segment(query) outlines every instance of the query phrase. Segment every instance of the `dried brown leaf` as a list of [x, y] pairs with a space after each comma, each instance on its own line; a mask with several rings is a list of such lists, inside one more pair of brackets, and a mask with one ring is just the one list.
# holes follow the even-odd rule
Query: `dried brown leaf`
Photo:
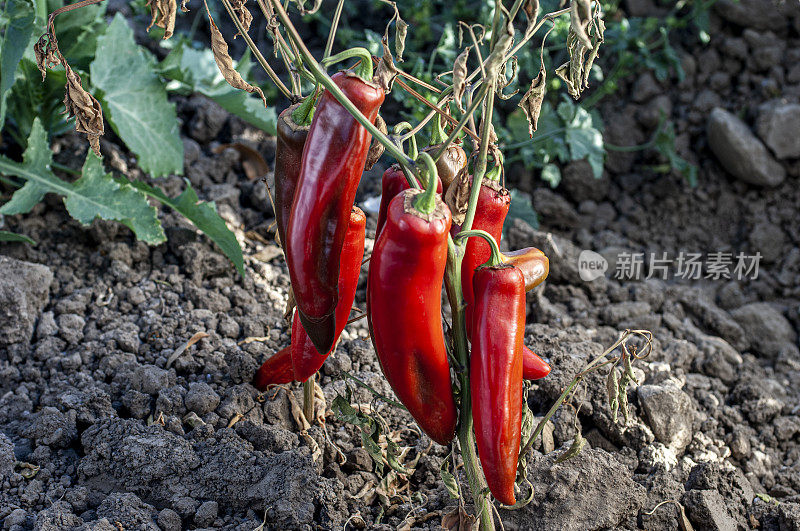
[[41, 73], [43, 81], [46, 77], [46, 72], [48, 68], [52, 68], [58, 65], [62, 64], [62, 60], [61, 55], [58, 49], [58, 45], [54, 35], [50, 33], [44, 33], [39, 39], [34, 46], [34, 50], [37, 66]]
[[536, 22], [540, 9], [539, 0], [526, 0], [522, 7], [526, 17], [528, 26], [528, 30], [532, 29]]
[[570, 9], [570, 28], [586, 49], [592, 47], [592, 43], [588, 35], [587, 31], [592, 18], [591, 0], [571, 0]]
[[148, 0], [145, 7], [149, 8], [151, 13], [151, 22], [145, 31], [149, 31], [155, 25], [165, 30], [163, 39], [168, 39], [173, 35], [175, 25], [177, 9], [177, 4], [176, 0]]
[[86, 134], [93, 151], [100, 157], [99, 142], [99, 137], [104, 134], [103, 114], [99, 101], [82, 87], [79, 75], [72, 70], [64, 60], [67, 82], [64, 101], [68, 118], [75, 117], [76, 123], [75, 128], [77, 132]]
[[445, 194], [445, 202], [451, 210], [453, 222], [454, 225], [459, 225], [463, 223], [466, 215], [471, 187], [471, 182], [465, 166], [459, 172]]
[[387, 93], [391, 91], [394, 81], [398, 74], [398, 70], [394, 64], [393, 58], [388, 43], [388, 35], [385, 34], [382, 39], [383, 54], [375, 70], [373, 81], [381, 87]]
[[408, 24], [398, 16], [396, 22], [395, 45], [395, 51], [398, 62], [404, 62], [403, 56], [408, 29]]
[[[231, 6], [236, 17], [246, 32], [249, 32], [250, 27], [253, 19], [252, 15], [245, 5], [248, 0], [231, 0]], [[234, 35], [234, 39], [241, 34], [238, 32]]]
[[293, 311], [296, 306], [296, 301], [293, 292], [293, 290], [290, 285], [288, 292], [288, 296], [286, 304], [284, 311], [283, 318], [290, 323], [293, 315]]
[[228, 52], [228, 46], [213, 19], [206, 4], [206, 8], [209, 19], [211, 31], [211, 46], [215, 61], [220, 71], [225, 79], [232, 87], [252, 93], [259, 94], [266, 108], [267, 103], [262, 90], [258, 87], [247, 83], [235, 69], [233, 65], [233, 61]]
[[538, 127], [538, 121], [546, 91], [546, 70], [541, 68], [539, 74], [532, 81], [530, 87], [518, 104], [524, 111], [528, 120], [529, 126], [529, 134], [531, 138]]
[[180, 8], [182, 12], [186, 13], [190, 11], [186, 6], [189, 0], [181, 0], [181, 3]]
[[[374, 137], [370, 146], [365, 164], [364, 171], [369, 171], [378, 161], [384, 152], [385, 146], [376, 139]], [[375, 121], [375, 125], [382, 133], [387, 134], [388, 131], [387, 126], [383, 118], [378, 114]]]
[[456, 58], [453, 69], [453, 95], [455, 103], [461, 112], [465, 112], [461, 102], [465, 91], [465, 80], [467, 76], [467, 64], [471, 47], [469, 46]]
[[442, 528], [449, 531], [474, 531], [479, 527], [475, 517], [467, 513], [463, 506], [459, 506], [449, 513], [445, 514], [442, 519]]
[[196, 343], [200, 340], [210, 336], [204, 332], [197, 332], [183, 345], [174, 351], [169, 357], [166, 363], [165, 367], [169, 368], [176, 359], [182, 355], [185, 351]]

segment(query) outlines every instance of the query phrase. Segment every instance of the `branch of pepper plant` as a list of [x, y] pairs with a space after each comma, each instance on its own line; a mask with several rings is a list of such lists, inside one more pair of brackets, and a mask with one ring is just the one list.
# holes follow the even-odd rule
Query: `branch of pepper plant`
[[[455, 139], [461, 130], [464, 129], [472, 114], [482, 102], [483, 99], [487, 92], [487, 85], [484, 84], [480, 89], [478, 95], [467, 109], [462, 118], [436, 153], [432, 156], [435, 162], [438, 160], [449, 146]], [[447, 116], [446, 114], [442, 116]]]
[[[454, 119], [437, 106], [429, 101], [402, 81], [395, 78], [395, 82], [420, 102], [445, 118], [452, 124], [456, 125], [459, 123]], [[478, 135], [472, 130], [463, 126], [463, 131], [467, 133], [473, 140], [478, 141]]]
[[272, 81], [277, 87], [288, 99], [292, 100], [292, 93], [280, 79], [268, 63], [259, 50], [234, 12], [230, 0], [222, 0], [229, 16], [236, 26], [239, 33], [244, 39], [248, 47], [256, 58], [260, 65], [265, 71]]
[[334, 15], [332, 19], [331, 26], [325, 48], [323, 59], [326, 59], [330, 56], [342, 11], [343, 8], [344, 0], [339, 0]]
[[[279, 53], [292, 82], [292, 86], [293, 94], [296, 94], [299, 98], [303, 97], [300, 88], [300, 83], [298, 78], [299, 74], [299, 69], [293, 68], [289, 58], [290, 54], [286, 42], [278, 29], [273, 34], [273, 42], [276, 48], [275, 56]], [[257, 0], [257, 3], [263, 15], [267, 22], [268, 28], [273, 15], [270, 14], [269, 10], [263, 0]], [[293, 59], [298, 60], [297, 55]]]
[[645, 330], [633, 330], [627, 329], [620, 334], [616, 342], [602, 353], [602, 354], [590, 362], [575, 376], [569, 384], [539, 423], [531, 436], [520, 451], [520, 455], [523, 455], [529, 451], [535, 441], [542, 432], [546, 423], [551, 419], [557, 410], [574, 389], [582, 380], [589, 373], [615, 361], [614, 359], [605, 359], [608, 355], [621, 345], [624, 345], [632, 336], [639, 336], [645, 338], [646, 344], [642, 354], [634, 357], [637, 359], [642, 359], [648, 356], [652, 350], [652, 332]]

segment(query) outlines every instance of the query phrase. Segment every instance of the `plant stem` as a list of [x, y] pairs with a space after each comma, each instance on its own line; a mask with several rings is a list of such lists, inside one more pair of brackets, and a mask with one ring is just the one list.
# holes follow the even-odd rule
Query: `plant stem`
[[331, 23], [331, 27], [329, 33], [323, 57], [324, 60], [329, 57], [331, 53], [337, 30], [343, 7], [344, 0], [339, 0]]
[[303, 413], [310, 424], [313, 424], [315, 395], [315, 375], [312, 375], [307, 381], [303, 382]]
[[480, 104], [487, 90], [487, 85], [482, 85], [478, 94], [457, 125], [450, 134], [445, 142], [433, 156], [434, 161], [437, 161], [442, 155], [464, 127], [469, 120], [470, 117]]

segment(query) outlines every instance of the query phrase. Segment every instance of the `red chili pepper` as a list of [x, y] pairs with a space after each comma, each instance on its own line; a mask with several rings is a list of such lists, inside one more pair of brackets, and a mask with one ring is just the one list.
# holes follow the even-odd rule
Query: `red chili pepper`
[[276, 384], [286, 384], [291, 382], [294, 376], [293, 371], [291, 353], [291, 347], [286, 347], [275, 354], [262, 364], [255, 376], [253, 384], [259, 391], [265, 391], [269, 385]]
[[[383, 373], [397, 396], [422, 429], [437, 443], [446, 444], [454, 438], [456, 423], [456, 408], [451, 389], [450, 375], [441, 317], [441, 291], [447, 256], [447, 236], [451, 223], [451, 212], [435, 193], [431, 181], [426, 191], [406, 190], [396, 196], [389, 204], [386, 223], [377, 238], [370, 262], [367, 289], [367, 313], [371, 336]], [[433, 159], [423, 154], [429, 162], [429, 172], [434, 172]]]
[[473, 284], [475, 297], [472, 326], [472, 350], [470, 360], [470, 381], [472, 410], [479, 456], [489, 488], [495, 498], [507, 505], [515, 504], [514, 488], [521, 435], [523, 356], [522, 352], [526, 310], [524, 276], [518, 268], [502, 264], [499, 259], [490, 265], [479, 267], [474, 273]]
[[[339, 336], [347, 323], [355, 296], [364, 252], [366, 217], [363, 211], [357, 207], [352, 207], [348, 228], [341, 255], [341, 263], [339, 273], [338, 290], [339, 298], [335, 312], [336, 326], [334, 345]], [[295, 313], [292, 329], [291, 346], [293, 371], [295, 381], [304, 382], [319, 370], [334, 347], [324, 355], [319, 353], [303, 328], [297, 313]]]
[[275, 196], [275, 212], [277, 228], [281, 245], [285, 247], [286, 228], [288, 224], [295, 192], [300, 174], [302, 154], [309, 130], [309, 125], [298, 125], [293, 118], [293, 112], [303, 104], [299, 103], [286, 108], [278, 117], [274, 176]]
[[508, 251], [501, 253], [501, 258], [503, 263], [516, 266], [521, 270], [525, 279], [525, 288], [527, 292], [539, 285], [545, 280], [549, 273], [549, 261], [542, 251], [533, 247], [529, 247], [514, 251]]
[[[340, 257], [351, 211], [369, 147], [371, 134], [326, 90], [322, 96], [315, 113], [303, 153], [301, 170], [287, 230], [285, 252], [299, 317], [312, 342], [320, 353], [327, 353], [334, 344], [336, 328], [335, 310], [337, 306]], [[351, 73], [338, 73], [331, 78], [356, 107], [373, 122], [376, 117], [380, 106], [384, 99], [384, 90]]]
[[530, 349], [523, 345], [522, 349], [523, 369], [522, 368], [523, 379], [528, 380], [537, 380], [545, 377], [551, 372], [551, 367], [541, 358]]
[[[378, 216], [376, 234], [379, 234], [386, 220], [386, 215], [389, 204], [394, 197], [403, 191], [411, 188], [399, 164], [392, 164], [384, 173], [382, 177], [382, 190], [381, 201]], [[442, 193], [442, 183], [440, 178], [437, 183], [437, 193]]]
[[[511, 199], [508, 190], [502, 187], [499, 181], [486, 178], [482, 180], [481, 188], [479, 193], [475, 217], [472, 226], [472, 230], [483, 230], [487, 232], [498, 242], [501, 238], [503, 224], [510, 208]], [[471, 338], [472, 309], [474, 300], [472, 279], [475, 269], [486, 262], [489, 258], [491, 253], [489, 245], [483, 238], [470, 238], [467, 242], [461, 269], [462, 290], [465, 302], [465, 311], [468, 334]], [[462, 228], [458, 226], [453, 228], [450, 232], [455, 236]]]

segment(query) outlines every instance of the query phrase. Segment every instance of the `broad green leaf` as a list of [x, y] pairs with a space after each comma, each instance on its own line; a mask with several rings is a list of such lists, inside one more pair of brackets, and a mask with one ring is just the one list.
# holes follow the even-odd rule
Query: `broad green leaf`
[[35, 14], [33, 0], [6, 0], [3, 17], [7, 22], [0, 46], [0, 130], [5, 122], [6, 110], [6, 101], [9, 91], [15, 82], [17, 67], [33, 35]]
[[52, 157], [47, 141], [47, 134], [37, 118], [33, 124], [22, 164], [0, 156], [0, 173], [14, 175], [27, 181], [23, 187], [15, 192], [10, 201], [0, 208], [0, 214], [19, 214], [28, 212], [48, 193], [55, 193], [63, 196], [66, 207], [71, 216], [83, 224], [88, 224], [97, 217], [119, 221], [130, 227], [139, 239], [151, 244], [157, 244], [166, 240], [157, 217], [155, 208], [149, 205], [146, 196], [126, 183], [119, 183], [103, 172], [101, 160], [89, 149], [82, 177], [73, 183], [63, 181], [54, 175], [50, 168]]
[[550, 184], [551, 188], [556, 188], [560, 184], [561, 178], [561, 174], [560, 170], [558, 166], [554, 164], [545, 164], [541, 171], [541, 179]]
[[206, 202], [200, 201], [195, 191], [191, 188], [190, 183], [186, 180], [187, 188], [176, 198], [170, 198], [161, 190], [139, 181], [129, 183], [134, 187], [177, 211], [185, 217], [214, 242], [235, 266], [240, 275], [244, 277], [244, 263], [242, 251], [235, 236], [227, 227], [224, 221], [217, 212], [214, 202]]
[[14, 233], [8, 231], [0, 230], [0, 242], [21, 242], [28, 243], [32, 245], [36, 245], [36, 242], [32, 239], [24, 235]]
[[102, 105], [106, 118], [114, 130], [137, 156], [139, 168], [155, 177], [183, 173], [183, 146], [180, 138], [174, 105], [168, 102], [165, 88], [154, 71], [153, 59], [150, 53], [135, 44], [132, 31], [121, 14], [117, 13], [104, 35], [98, 38], [96, 56], [90, 67], [92, 85]]
[[104, 172], [101, 159], [92, 151], [88, 150], [81, 177], [72, 185], [73, 193], [66, 196], [64, 201], [68, 211], [73, 218], [87, 226], [96, 217], [103, 219], [120, 221], [130, 227], [139, 239], [153, 245], [165, 242], [166, 237], [158, 219], [156, 208], [149, 204], [145, 194], [126, 183], [121, 183], [113, 179], [112, 174]]
[[71, 67], [84, 69], [89, 67], [89, 62], [95, 55], [98, 37], [103, 34], [106, 23], [104, 19], [106, 11], [106, 2], [85, 6], [79, 9], [62, 13], [54, 21], [55, 31], [59, 41], [60, 48]]
[[[181, 41], [158, 66], [159, 73], [173, 81], [167, 85], [167, 90], [185, 93], [197, 92], [213, 100], [223, 108], [254, 126], [272, 135], [276, 134], [277, 117], [274, 108], [265, 108], [261, 99], [244, 91], [233, 88], [224, 79], [217, 67], [210, 49], [195, 50], [185, 41]], [[247, 79], [246, 74], [250, 67], [249, 54], [242, 58], [237, 68], [242, 76]]]
[[507, 230], [513, 225], [513, 219], [518, 218], [524, 221], [537, 230], [539, 226], [538, 216], [531, 203], [530, 195], [515, 189], [510, 190], [511, 200], [511, 205], [503, 229]]
[[66, 83], [66, 77], [63, 69], [49, 70], [46, 79], [42, 81], [40, 73], [35, 63], [27, 58], [23, 58], [19, 65], [16, 82], [11, 89], [7, 102], [7, 124], [14, 126], [6, 129], [23, 148], [27, 145], [27, 138], [30, 134], [34, 120], [39, 118], [44, 128], [49, 134], [50, 138], [56, 137], [72, 130], [74, 125], [67, 122], [64, 113], [64, 87]]

